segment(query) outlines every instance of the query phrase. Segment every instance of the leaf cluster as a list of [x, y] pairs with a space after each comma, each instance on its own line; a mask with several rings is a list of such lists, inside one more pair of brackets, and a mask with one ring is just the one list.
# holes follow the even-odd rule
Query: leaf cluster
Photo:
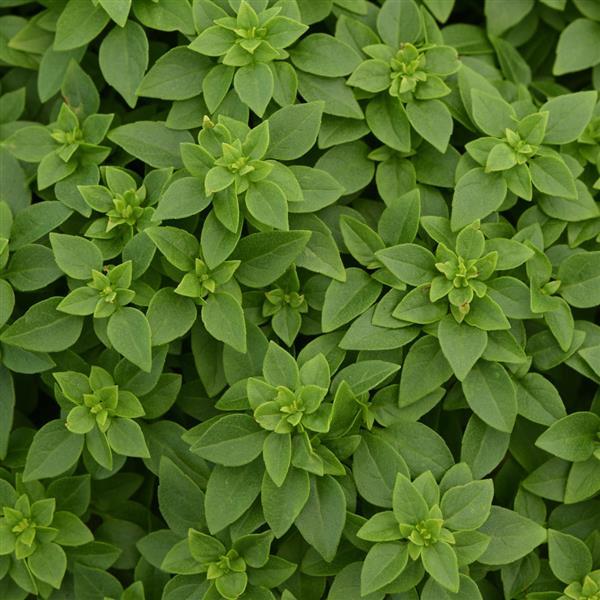
[[0, 600], [89, 600], [599, 600], [600, 584], [600, 4], [595, 0], [0, 0]]

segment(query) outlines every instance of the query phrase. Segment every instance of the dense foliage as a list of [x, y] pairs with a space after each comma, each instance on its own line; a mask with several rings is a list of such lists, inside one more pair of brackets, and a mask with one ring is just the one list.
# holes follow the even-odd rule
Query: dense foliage
[[599, 600], [600, 593], [600, 326], [595, 323], [600, 299], [600, 6], [596, 0], [0, 0], [0, 599], [103, 600]]

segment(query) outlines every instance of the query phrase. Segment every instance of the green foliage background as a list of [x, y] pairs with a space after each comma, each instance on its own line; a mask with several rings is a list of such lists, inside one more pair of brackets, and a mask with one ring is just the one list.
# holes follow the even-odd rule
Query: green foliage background
[[600, 593], [600, 266], [600, 1], [589, 0], [0, 0], [0, 599], [231, 600], [598, 600]]

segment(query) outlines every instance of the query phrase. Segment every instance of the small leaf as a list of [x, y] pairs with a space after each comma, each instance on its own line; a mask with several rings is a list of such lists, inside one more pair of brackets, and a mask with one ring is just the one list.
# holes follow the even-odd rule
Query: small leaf
[[371, 306], [375, 302], [381, 291], [381, 285], [373, 279], [363, 270], [355, 268], [346, 269], [346, 281], [332, 281], [326, 291], [322, 314], [322, 326], [324, 332], [332, 331], [349, 322]]
[[453, 209], [451, 218], [452, 230], [457, 231], [477, 220], [482, 219], [496, 210], [502, 205], [507, 193], [507, 185], [505, 179], [498, 173], [487, 173], [481, 168], [474, 168], [461, 177], [457, 182], [452, 202]]
[[470, 372], [462, 382], [462, 388], [469, 406], [487, 424], [501, 431], [510, 433], [513, 428], [517, 413], [517, 406], [515, 388], [509, 376], [500, 364], [481, 361]]
[[38, 479], [57, 476], [63, 473], [76, 463], [83, 449], [84, 437], [70, 432], [66, 427], [63, 420], [52, 420], [39, 429], [34, 438], [28, 453], [23, 477], [25, 481], [32, 481]]
[[279, 160], [292, 160], [297, 159], [308, 152], [315, 143], [321, 122], [324, 104], [323, 102], [318, 101], [302, 104], [296, 104], [282, 108], [271, 115], [268, 120], [269, 125], [270, 141], [267, 157]]
[[144, 29], [134, 21], [127, 21], [127, 23], [113, 28], [101, 43], [99, 51], [99, 63], [103, 76], [110, 85], [117, 90], [132, 109], [137, 102], [136, 90], [142, 79], [148, 65], [148, 41]]
[[448, 315], [440, 321], [438, 332], [439, 342], [444, 355], [452, 367], [457, 378], [462, 382], [483, 353], [488, 342], [488, 336], [486, 332], [465, 323], [458, 324], [452, 315]]
[[202, 320], [208, 332], [217, 339], [227, 344], [239, 352], [246, 353], [246, 327], [242, 308], [234, 296], [226, 292], [217, 292], [209, 295], [206, 303], [203, 307], [201, 312]]
[[407, 544], [395, 543], [379, 543], [372, 546], [367, 555], [363, 564], [361, 574], [361, 586], [360, 591], [363, 596], [377, 591], [396, 580], [400, 576], [408, 561], [408, 549]]
[[151, 335], [151, 329], [146, 317], [140, 310], [130, 307], [123, 307], [116, 311], [109, 319], [107, 330], [108, 337], [115, 350], [141, 369], [146, 372], [150, 372], [152, 364]]
[[586, 575], [592, 570], [592, 556], [586, 544], [575, 536], [551, 529], [548, 529], [548, 551], [550, 568], [556, 577], [566, 584], [583, 580]]
[[333, 477], [327, 475], [322, 477], [311, 476], [310, 487], [310, 494], [307, 502], [295, 522], [296, 526], [308, 544], [315, 548], [324, 559], [329, 562], [335, 557], [345, 522], [346, 499], [341, 486]]

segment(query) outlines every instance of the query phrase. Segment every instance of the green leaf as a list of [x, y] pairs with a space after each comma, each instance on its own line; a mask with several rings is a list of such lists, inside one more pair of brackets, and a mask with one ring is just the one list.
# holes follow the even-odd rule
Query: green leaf
[[273, 94], [274, 88], [274, 82], [273, 75], [270, 68], [265, 63], [254, 63], [241, 67], [236, 71], [233, 82], [235, 90], [242, 101], [254, 112], [261, 118]]
[[543, 142], [549, 144], [566, 144], [572, 142], [578, 138], [591, 120], [598, 93], [594, 91], [584, 91], [553, 97], [540, 107], [540, 111], [545, 111], [549, 113]]
[[191, 7], [188, 2], [180, 2], [176, 0], [162, 0], [158, 6], [145, 0], [143, 1], [137, 1], [132, 5], [133, 13], [140, 21], [144, 25], [148, 27], [165, 31], [179, 31], [190, 36], [194, 34], [194, 30]]
[[318, 169], [322, 169], [334, 177], [344, 188], [345, 194], [351, 194], [360, 190], [369, 184], [373, 176], [374, 170], [374, 164], [368, 157], [369, 149], [363, 141], [357, 141], [336, 146], [330, 149], [323, 155], [319, 159], [315, 165]]
[[510, 377], [500, 364], [481, 361], [473, 367], [470, 372], [462, 382], [462, 388], [466, 399], [473, 412], [489, 425], [501, 431], [510, 433], [513, 428], [517, 413], [517, 406], [515, 389]]
[[137, 23], [129, 20], [127, 23], [113, 28], [101, 43], [99, 51], [99, 62], [103, 77], [113, 88], [117, 90], [131, 108], [135, 107], [137, 100], [136, 91], [145, 73], [149, 59], [148, 54], [149, 50], [148, 41], [143, 28]]
[[192, 555], [198, 562], [202, 564], [214, 561], [225, 552], [225, 546], [217, 539], [198, 531], [191, 530], [188, 539], [190, 546], [190, 551]]
[[3, 365], [0, 369], [0, 383], [4, 391], [0, 399], [0, 459], [4, 460], [6, 456], [8, 448], [10, 435], [13, 424], [15, 401], [15, 392], [13, 380], [10, 373]]
[[108, 322], [107, 332], [108, 338], [116, 351], [145, 372], [150, 372], [152, 364], [151, 335], [151, 329], [146, 317], [140, 310], [130, 307], [122, 307], [111, 316]]
[[52, 251], [48, 248], [39, 244], [31, 244], [22, 247], [13, 254], [11, 258], [6, 276], [16, 291], [32, 291], [44, 288], [61, 276], [61, 272], [54, 259]]
[[552, 529], [548, 529], [548, 552], [550, 568], [556, 577], [566, 584], [583, 580], [586, 575], [592, 571], [592, 556], [587, 546], [583, 541], [572, 535]]
[[407, 344], [418, 336], [418, 329], [414, 327], [391, 328], [383, 327], [374, 324], [373, 320], [375, 312], [375, 307], [371, 307], [352, 323], [339, 344], [341, 349], [350, 350], [391, 350], [399, 348]]
[[446, 152], [453, 129], [453, 121], [449, 110], [445, 104], [439, 99], [429, 100], [413, 101], [407, 104], [406, 108], [406, 112], [409, 122], [416, 131], [435, 148], [442, 153]]
[[542, 543], [546, 541], [547, 534], [546, 529], [533, 521], [505, 508], [497, 506], [492, 506], [490, 516], [486, 522], [478, 531], [490, 536], [491, 540], [486, 550], [478, 560], [484, 565], [501, 565], [513, 562], [525, 556]]
[[282, 537], [290, 528], [302, 510], [308, 500], [311, 489], [308, 472], [291, 467], [284, 481], [281, 486], [277, 486], [266, 473], [263, 479], [261, 493], [261, 502], [266, 521], [277, 537]]
[[344, 190], [342, 186], [328, 173], [319, 169], [312, 168], [299, 165], [290, 167], [301, 188], [304, 201], [291, 203], [288, 208], [290, 212], [296, 213], [301, 212], [312, 212], [329, 205], [333, 204], [336, 200], [340, 198]]
[[496, 270], [508, 270], [513, 269], [522, 264], [534, 255], [533, 251], [523, 244], [515, 240], [502, 238], [495, 238], [486, 240], [484, 253], [487, 254], [494, 251], [498, 253], [498, 261], [496, 265]]
[[408, 477], [398, 472], [395, 482], [392, 499], [393, 511], [398, 523], [410, 525], [416, 525], [421, 521], [427, 518], [429, 508], [425, 500], [422, 495]]
[[75, 515], [70, 512], [64, 511], [56, 511], [51, 526], [59, 530], [58, 536], [54, 540], [58, 545], [76, 547], [92, 542], [94, 538], [92, 533], [84, 523]]
[[578, 308], [586, 308], [595, 306], [600, 303], [600, 252], [584, 252], [570, 255], [560, 262], [558, 273], [558, 278], [562, 282], [558, 292], [571, 305]]
[[273, 387], [284, 386], [294, 391], [298, 386], [300, 382], [299, 377], [300, 373], [296, 362], [292, 356], [277, 344], [271, 341], [268, 346], [264, 359], [262, 372], [266, 381]]
[[62, 52], [58, 52], [51, 47], [45, 51], [41, 61], [37, 85], [39, 97], [42, 102], [46, 102], [59, 91], [63, 80], [64, 74], [72, 58], [79, 63], [85, 51], [85, 46], [80, 47]]
[[378, 262], [374, 254], [379, 250], [383, 250], [385, 244], [378, 234], [367, 225], [358, 220], [344, 214], [340, 219], [340, 229], [345, 245], [354, 258], [367, 268], [371, 267]]
[[247, 586], [248, 576], [244, 573], [230, 571], [224, 575], [216, 579], [215, 584], [216, 591], [224, 598], [236, 598], [242, 595]]
[[150, 456], [141, 428], [133, 419], [125, 418], [113, 418], [110, 425], [107, 436], [110, 447], [118, 454], [125, 456], [129, 456], [145, 458], [149, 458]]
[[314, 33], [302, 39], [293, 49], [290, 53], [292, 62], [298, 69], [317, 75], [327, 77], [342, 77], [351, 73], [362, 60], [354, 49], [339, 39], [323, 33]]
[[290, 468], [292, 451], [291, 438], [289, 434], [281, 434], [271, 431], [265, 439], [262, 451], [263, 453], [263, 458], [268, 475], [276, 486], [281, 487], [283, 484]]
[[43, 190], [48, 188], [73, 174], [77, 167], [76, 161], [65, 162], [54, 152], [43, 157], [38, 166], [37, 175], [38, 190]]
[[[405, 358], [402, 366], [399, 390], [399, 405], [403, 407], [411, 405], [435, 390], [452, 376], [452, 369], [441, 348], [437, 339], [432, 336], [424, 336], [411, 345]], [[427, 377], [423, 377], [423, 373], [426, 369]]]
[[568, 24], [561, 32], [556, 51], [556, 57], [553, 68], [553, 75], [559, 75], [579, 71], [594, 66], [600, 62], [600, 23], [588, 19], [578, 18]]
[[205, 430], [201, 436], [197, 439], [192, 447], [193, 452], [212, 462], [230, 467], [245, 465], [253, 461], [262, 451], [267, 432], [260, 428], [253, 418], [244, 414], [231, 414], [222, 417]]
[[472, 108], [474, 121], [481, 130], [488, 135], [499, 138], [503, 138], [505, 134], [505, 129], [514, 129], [516, 125], [516, 114], [513, 108], [498, 95], [493, 95], [479, 89], [473, 89], [471, 93], [472, 101]]
[[502, 10], [504, 7], [493, 2], [485, 2], [485, 14], [487, 18], [487, 26], [489, 31], [495, 35], [500, 35], [517, 24], [525, 18], [532, 9], [534, 3], [528, 0], [516, 4], [511, 11]]
[[554, 422], [535, 442], [536, 446], [560, 458], [573, 462], [584, 461], [591, 457], [596, 447], [597, 441], [597, 434], [600, 430], [600, 417], [594, 413], [588, 412], [574, 412]]
[[129, 15], [132, 0], [126, 0], [122, 1], [116, 0], [99, 0], [100, 4], [109, 15], [111, 19], [117, 23], [121, 27], [125, 27], [127, 22], [127, 18]]
[[365, 558], [361, 571], [360, 590], [362, 596], [375, 592], [396, 580], [402, 573], [408, 561], [408, 548], [407, 544], [394, 543], [378, 543], [371, 547]]
[[547, 426], [551, 425], [558, 419], [560, 419], [566, 415], [565, 407], [559, 393], [552, 383], [539, 373], [528, 373], [523, 377], [515, 380], [517, 392], [517, 399], [519, 414], [532, 421]]
[[77, 116], [81, 119], [98, 111], [100, 100], [98, 92], [92, 80], [78, 64], [75, 60], [71, 60], [67, 68], [61, 87], [62, 96], [67, 99], [69, 106]]
[[234, 68], [227, 65], [219, 64], [212, 67], [203, 79], [202, 84], [203, 98], [210, 112], [214, 112], [221, 103], [229, 90], [233, 79], [234, 72]]
[[421, 593], [421, 600], [482, 600], [482, 595], [476, 583], [469, 577], [461, 573], [460, 576], [460, 587], [456, 593], [450, 591], [442, 586], [431, 578], [426, 581]]
[[204, 221], [200, 238], [203, 256], [207, 265], [210, 269], [214, 269], [230, 256], [239, 240], [241, 231], [242, 223], [240, 223], [236, 232], [230, 232], [218, 219], [212, 210]]
[[441, 586], [456, 594], [459, 590], [460, 584], [457, 557], [453, 548], [447, 542], [439, 541], [423, 548], [421, 556], [424, 568]]
[[301, 253], [295, 260], [296, 266], [301, 267], [313, 272], [319, 273], [340, 281], [345, 280], [346, 275], [337, 245], [331, 231], [324, 222], [314, 215], [294, 215], [292, 219], [293, 226], [305, 228], [311, 232], [311, 237]]
[[494, 493], [494, 488], [492, 480], [476, 481], [450, 488], [443, 496], [440, 506], [444, 519], [444, 526], [454, 530], [474, 530], [480, 527], [488, 518]]
[[19, 129], [12, 134], [5, 142], [7, 148], [17, 159], [29, 162], [39, 162], [48, 154], [52, 152], [56, 149], [56, 144], [47, 128], [40, 125], [31, 125]]
[[396, 277], [401, 281], [410, 285], [416, 286], [430, 282], [436, 276], [437, 272], [435, 268], [435, 257], [430, 251], [419, 245], [407, 243], [408, 244], [401, 244], [377, 251], [376, 256], [387, 268]]
[[159, 566], [163, 571], [184, 575], [192, 575], [201, 571], [202, 566], [192, 555], [190, 551], [190, 545], [188, 539], [184, 539], [175, 543], [165, 554]]
[[236, 278], [244, 285], [255, 288], [265, 287], [277, 280], [287, 269], [303, 250], [310, 238], [310, 231], [291, 231], [289, 232], [263, 232], [251, 234], [243, 238], [232, 255], [233, 259], [241, 260], [241, 264], [235, 274]]
[[332, 331], [351, 321], [371, 306], [379, 296], [382, 285], [373, 279], [363, 270], [349, 267], [346, 271], [346, 281], [332, 281], [326, 291], [322, 314], [322, 326], [324, 332]]
[[419, 220], [421, 207], [420, 194], [417, 189], [391, 200], [383, 211], [382, 216], [378, 224], [378, 232], [382, 238], [387, 244], [404, 243], [412, 242], [416, 236], [419, 225]]
[[199, 255], [199, 245], [197, 240], [194, 236], [183, 230], [173, 227], [153, 227], [144, 231], [160, 251], [171, 264], [182, 271], [193, 271], [195, 264], [195, 260]]
[[377, 506], [390, 507], [392, 503], [392, 495], [397, 473], [402, 473], [405, 477], [409, 475], [408, 468], [402, 456], [386, 441], [372, 434], [365, 434], [353, 457], [352, 471], [358, 492], [369, 502]]
[[[75, 569], [76, 575], [74, 583], [75, 592], [78, 596], [85, 597], [94, 597], [95, 594], [110, 594], [114, 597], [118, 597], [124, 589], [118, 579], [106, 571], [100, 568], [90, 567], [85, 564], [86, 557], [84, 554], [84, 560], [76, 565]], [[92, 562], [96, 558], [92, 553]]]
[[60, 202], [50, 201], [48, 202], [37, 202], [29, 206], [16, 214], [10, 235], [10, 246], [12, 250], [16, 250], [39, 239], [62, 224], [73, 212]]
[[407, 321], [420, 324], [434, 323], [442, 319], [446, 314], [448, 310], [447, 302], [443, 301], [432, 303], [429, 297], [430, 284], [424, 284], [412, 290], [402, 298], [400, 302], [392, 313], [392, 316], [403, 321]]
[[109, 132], [108, 138], [133, 156], [156, 168], [167, 167], [182, 168], [183, 164], [180, 155], [179, 147], [181, 143], [192, 143], [192, 138], [188, 131], [177, 131], [170, 129], [161, 121], [137, 121], [116, 128]]
[[83, 449], [84, 437], [68, 431], [63, 420], [58, 419], [48, 422], [37, 431], [28, 452], [23, 477], [25, 481], [31, 481], [43, 478], [54, 477], [63, 473], [76, 463]]
[[49, 298], [31, 306], [24, 315], [15, 321], [0, 334], [0, 339], [7, 344], [15, 346], [21, 349], [37, 352], [60, 352], [67, 349], [75, 343], [81, 334], [83, 323], [83, 318], [76, 316], [68, 315], [57, 310], [62, 298]]
[[348, 85], [354, 86], [369, 92], [377, 93], [385, 90], [389, 88], [391, 80], [391, 70], [389, 65], [382, 60], [367, 60], [359, 64], [348, 80]]
[[165, 100], [185, 100], [197, 96], [202, 92], [202, 83], [212, 64], [209, 59], [200, 55], [184, 46], [180, 46], [171, 49], [160, 57], [141, 80], [137, 82], [135, 93], [139, 96], [158, 98]]
[[160, 459], [159, 473], [158, 500], [161, 513], [171, 530], [181, 536], [185, 536], [190, 528], [200, 529], [205, 526], [204, 511], [204, 493], [194, 480], [182, 470], [168, 457], [164, 456]]
[[218, 220], [231, 232], [237, 231], [239, 224], [239, 202], [233, 186], [234, 180], [234, 174], [224, 167], [217, 166], [211, 169], [207, 174], [204, 182], [206, 195], [212, 196], [213, 211]]
[[[363, 119], [363, 112], [352, 91], [345, 83], [344, 78], [331, 78], [321, 77], [298, 71], [298, 79], [299, 91], [301, 95], [307, 102], [318, 101], [325, 101], [324, 113], [327, 115], [334, 115], [338, 117], [353, 119]], [[356, 139], [361, 136], [353, 136], [352, 140]], [[360, 124], [360, 120], [355, 122]]]
[[27, 561], [33, 575], [39, 579], [49, 584], [56, 589], [60, 589], [61, 584], [67, 567], [67, 558], [63, 549], [56, 543], [51, 542], [39, 545]]
[[162, 288], [150, 300], [146, 316], [150, 327], [152, 344], [157, 347], [182, 337], [192, 328], [197, 316], [197, 311], [193, 301], [174, 292], [173, 288]]
[[[345, 566], [335, 577], [329, 591], [328, 600], [343, 600], [352, 597], [352, 594], [356, 594], [360, 588], [360, 583], [362, 564], [361, 562], [354, 562]], [[367, 596], [361, 596], [366, 600], [377, 600], [382, 597], [380, 592], [376, 592]], [[285, 598], [282, 596], [283, 600], [294, 600], [291, 595]]]
[[99, 34], [109, 21], [109, 16], [100, 5], [94, 5], [91, 0], [69, 0], [60, 15], [56, 24], [56, 36], [54, 42], [54, 50], [63, 51], [83, 46], [92, 40]]
[[452, 315], [447, 315], [440, 322], [438, 333], [439, 343], [445, 357], [451, 366], [457, 378], [461, 381], [465, 379], [475, 364], [482, 355], [488, 343], [488, 336], [486, 332], [465, 323], [458, 324]]
[[260, 492], [261, 484], [264, 469], [261, 458], [240, 467], [226, 467], [218, 464], [211, 473], [206, 490], [205, 507], [207, 524], [211, 534], [217, 533], [243, 515], [250, 507]]
[[381, 542], [399, 540], [402, 536], [396, 519], [392, 511], [383, 511], [374, 514], [357, 532], [357, 537], [370, 541]]
[[15, 295], [11, 284], [5, 280], [0, 283], [0, 326], [4, 326], [13, 312], [15, 304]]
[[504, 201], [507, 191], [507, 185], [505, 179], [498, 173], [487, 173], [481, 168], [477, 167], [469, 171], [458, 180], [453, 196], [451, 222], [453, 231], [457, 231], [477, 220], [482, 219], [498, 209]]
[[575, 186], [575, 181], [571, 172], [564, 162], [559, 158], [552, 156], [540, 156], [533, 159], [529, 162], [529, 168], [531, 175], [533, 185], [542, 193], [571, 199], [577, 199], [577, 192]]
[[283, 230], [288, 230], [288, 206], [284, 192], [278, 185], [268, 180], [262, 180], [250, 185], [245, 197], [246, 206], [250, 214], [260, 223], [273, 228]]
[[393, 97], [388, 94], [379, 94], [367, 105], [366, 112], [366, 117], [367, 123], [372, 132], [380, 141], [401, 152], [407, 152], [410, 148], [410, 125], [406, 111], [398, 99]]
[[506, 455], [510, 439], [510, 434], [499, 431], [489, 426], [476, 416], [471, 415], [463, 436], [461, 450], [461, 461], [466, 462], [470, 467], [474, 477], [479, 478], [489, 474], [502, 460]]
[[340, 541], [345, 522], [346, 500], [342, 487], [333, 477], [326, 475], [322, 477], [310, 476], [310, 492], [308, 500], [295, 521], [296, 526], [307, 543], [315, 549], [328, 563], [334, 559]]
[[217, 292], [209, 295], [206, 302], [201, 311], [202, 321], [210, 335], [230, 346], [239, 352], [246, 353], [246, 328], [243, 311], [237, 299], [232, 295], [226, 292]]
[[598, 459], [594, 456], [585, 461], [573, 463], [569, 471], [564, 492], [564, 499], [565, 503], [571, 504], [587, 500], [597, 494], [600, 489], [600, 478], [597, 467]]
[[408, 0], [405, 2], [388, 2], [380, 9], [377, 18], [377, 29], [381, 37], [386, 44], [395, 48], [400, 48], [402, 43], [414, 43], [420, 37], [422, 30], [422, 22], [418, 7], [413, 0]]
[[101, 271], [103, 264], [102, 254], [96, 245], [82, 237], [56, 233], [50, 233], [50, 240], [55, 260], [61, 270], [69, 276], [81, 280], [91, 280], [92, 276], [92, 270]]
[[540, 195], [539, 199], [540, 207], [544, 213], [550, 217], [564, 221], [571, 222], [577, 222], [598, 217], [600, 215], [600, 211], [592, 196], [583, 182], [579, 180], [575, 180], [575, 185], [578, 197], [574, 200], [553, 196]]
[[309, 151], [315, 143], [320, 128], [324, 105], [323, 101], [315, 101], [283, 107], [271, 115], [268, 120], [269, 126], [270, 142], [266, 157], [280, 160], [291, 160], [298, 159]]
[[486, 172], [507, 171], [516, 165], [517, 158], [513, 149], [508, 144], [502, 143], [497, 143], [488, 154], [485, 166]]
[[364, 360], [350, 365], [339, 371], [334, 380], [332, 388], [336, 388], [343, 381], [347, 383], [356, 395], [362, 394], [381, 384], [398, 370], [400, 366], [394, 363], [381, 360]]

